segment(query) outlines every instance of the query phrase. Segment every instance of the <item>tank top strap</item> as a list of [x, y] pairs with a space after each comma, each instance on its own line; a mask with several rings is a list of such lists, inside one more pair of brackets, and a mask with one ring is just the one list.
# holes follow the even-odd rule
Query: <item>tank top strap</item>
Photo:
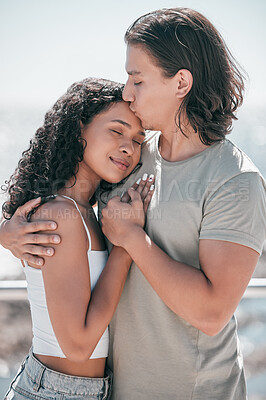
[[[75, 204], [76, 208], [78, 211], [80, 215], [85, 229], [89, 240], [89, 251], [91, 251], [91, 238], [88, 227], [87, 226], [84, 219], [82, 214], [75, 200], [72, 198], [65, 195], [59, 195], [62, 197], [66, 198], [70, 200]], [[56, 196], [58, 196], [57, 194]]]

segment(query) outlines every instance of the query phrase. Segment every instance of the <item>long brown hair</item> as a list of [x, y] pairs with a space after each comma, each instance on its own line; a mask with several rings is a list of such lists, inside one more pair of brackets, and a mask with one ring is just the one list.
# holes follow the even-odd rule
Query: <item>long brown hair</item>
[[191, 125], [204, 144], [209, 145], [215, 142], [223, 140], [226, 134], [230, 133], [233, 119], [237, 119], [235, 112], [243, 102], [244, 76], [240, 71], [235, 60], [218, 32], [208, 19], [196, 11], [186, 8], [171, 8], [154, 11], [138, 18], [127, 30], [125, 36], [125, 42], [129, 45], [139, 45], [149, 54], [156, 65], [161, 68], [165, 77], [172, 77], [181, 69], [188, 69], [193, 75], [193, 85], [176, 114], [176, 122], [182, 133], [181, 114], [185, 112]]

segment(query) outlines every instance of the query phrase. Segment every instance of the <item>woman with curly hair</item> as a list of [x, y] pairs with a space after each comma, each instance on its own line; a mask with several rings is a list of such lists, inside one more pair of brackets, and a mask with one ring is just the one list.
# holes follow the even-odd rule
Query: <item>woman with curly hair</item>
[[[16, 170], [8, 183], [9, 200], [3, 204], [4, 217], [10, 218], [22, 204], [32, 199], [41, 198], [41, 204], [28, 214], [28, 219], [32, 221], [52, 219], [56, 224], [62, 241], [53, 258], [47, 258], [44, 266], [37, 270], [31, 262], [25, 262], [25, 272], [27, 280], [33, 327], [33, 347], [12, 384], [6, 399], [38, 398], [91, 399], [108, 399], [111, 389], [111, 374], [105, 371], [105, 364], [108, 353], [109, 336], [107, 327], [112, 317], [120, 297], [130, 265], [131, 259], [123, 249], [114, 247], [108, 259], [103, 237], [92, 207], [95, 201], [95, 191], [101, 182], [117, 183], [127, 177], [135, 168], [139, 162], [144, 133], [139, 120], [122, 99], [123, 85], [106, 80], [86, 79], [72, 85], [47, 113], [42, 127], [38, 129], [28, 148], [23, 154]], [[129, 191], [129, 195], [139, 201], [139, 222], [144, 223], [143, 203], [146, 210], [152, 194], [152, 179], [145, 184], [144, 180]]]

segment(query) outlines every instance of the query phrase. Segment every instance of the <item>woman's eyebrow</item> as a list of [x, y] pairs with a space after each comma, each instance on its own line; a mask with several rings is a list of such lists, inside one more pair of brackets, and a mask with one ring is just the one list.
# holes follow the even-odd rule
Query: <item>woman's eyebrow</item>
[[[114, 122], [122, 124], [124, 126], [128, 127], [130, 130], [132, 127], [128, 122], [118, 119], [114, 119], [116, 120], [111, 120], [111, 122]], [[137, 133], [143, 136], [145, 136], [145, 132], [141, 131], [140, 131]]]
[[124, 121], [119, 119], [115, 119], [115, 120], [110, 121], [113, 122], [119, 123], [131, 129], [132, 128], [130, 124]]

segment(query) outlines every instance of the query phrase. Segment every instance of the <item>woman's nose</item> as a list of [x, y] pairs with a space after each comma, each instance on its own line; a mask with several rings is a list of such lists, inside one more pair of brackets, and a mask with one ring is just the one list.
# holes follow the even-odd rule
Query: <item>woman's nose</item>
[[128, 155], [132, 155], [134, 152], [134, 146], [132, 141], [130, 140], [123, 140], [123, 142], [120, 147], [121, 152]]

